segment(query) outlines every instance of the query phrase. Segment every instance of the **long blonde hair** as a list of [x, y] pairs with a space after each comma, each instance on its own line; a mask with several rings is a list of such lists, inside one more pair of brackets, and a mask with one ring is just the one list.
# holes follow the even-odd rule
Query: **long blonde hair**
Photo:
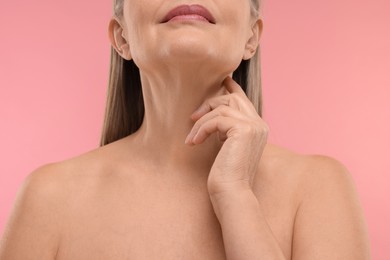
[[[142, 89], [139, 70], [133, 60], [126, 60], [121, 57], [111, 45], [111, 53], [110, 70], [106, 104], [104, 121], [101, 136], [100, 147], [125, 137], [137, 131], [142, 123], [144, 115], [144, 105]], [[262, 116], [262, 97], [260, 55], [260, 45], [256, 51], [255, 55], [249, 60], [243, 60], [237, 69], [233, 72], [233, 79], [241, 86], [256, 109], [259, 115]], [[120, 18], [123, 16], [123, 12], [124, 0], [114, 0], [113, 11], [114, 15]], [[255, 17], [259, 17], [260, 0], [251, 0], [252, 5], [251, 14]]]

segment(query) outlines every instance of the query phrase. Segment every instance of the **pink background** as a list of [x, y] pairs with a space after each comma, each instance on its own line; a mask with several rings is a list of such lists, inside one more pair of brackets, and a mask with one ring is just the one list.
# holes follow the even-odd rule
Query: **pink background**
[[[313, 153], [329, 155], [343, 162], [353, 174], [365, 212], [369, 228], [373, 259], [390, 259], [390, 225], [389, 188], [390, 104], [390, 4], [389, 0], [333, 0], [323, 1], [301, 0], [294, 1], [266, 0], [263, 6], [264, 26], [261, 43], [264, 102], [264, 120], [271, 126], [270, 141], [302, 153]], [[40, 165], [72, 157], [97, 147], [99, 140], [104, 110], [109, 61], [109, 43], [107, 35], [107, 27], [111, 12], [111, 1], [59, 1], [38, 0], [34, 1], [0, 1], [0, 130], [2, 141], [0, 171], [0, 235], [3, 230], [17, 192], [26, 175]]]

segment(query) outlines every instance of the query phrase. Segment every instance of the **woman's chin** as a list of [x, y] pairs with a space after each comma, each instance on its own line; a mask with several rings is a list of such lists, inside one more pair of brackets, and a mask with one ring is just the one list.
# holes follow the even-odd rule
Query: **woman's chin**
[[206, 61], [211, 59], [212, 60], [214, 59], [215, 55], [213, 55], [207, 52], [207, 50], [201, 50], [193, 49], [187, 48], [189, 49], [173, 49], [166, 53], [163, 53], [161, 57], [166, 61], [170, 60], [176, 62], [190, 63]]
[[167, 67], [174, 69], [192, 69], [193, 72], [201, 72], [198, 70], [203, 70], [213, 72], [221, 72], [225, 73], [236, 70], [241, 61], [240, 53], [229, 52], [219, 47], [209, 43], [206, 44], [198, 40], [190, 41], [187, 39], [170, 44], [162, 43], [157, 48], [153, 48], [155, 51], [148, 50], [143, 52], [142, 59], [141, 60], [143, 64], [138, 64], [150, 68], [163, 68], [167, 69]]

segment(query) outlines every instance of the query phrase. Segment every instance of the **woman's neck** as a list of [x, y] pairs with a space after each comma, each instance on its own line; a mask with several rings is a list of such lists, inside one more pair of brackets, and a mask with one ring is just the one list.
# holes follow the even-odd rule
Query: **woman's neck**
[[184, 143], [195, 122], [191, 120], [190, 115], [208, 98], [215, 96], [222, 95], [227, 93], [222, 83], [226, 76], [212, 76], [208, 75], [202, 71], [188, 71], [185, 73], [178, 73], [166, 71], [162, 74], [145, 75], [141, 73], [145, 110], [144, 120], [140, 128], [132, 137], [135, 141], [138, 149], [142, 149], [148, 157], [154, 166], [175, 170], [196, 170], [208, 172], [212, 165], [222, 145], [218, 138], [218, 134], [213, 134], [206, 139], [204, 143], [193, 146], [189, 146]]

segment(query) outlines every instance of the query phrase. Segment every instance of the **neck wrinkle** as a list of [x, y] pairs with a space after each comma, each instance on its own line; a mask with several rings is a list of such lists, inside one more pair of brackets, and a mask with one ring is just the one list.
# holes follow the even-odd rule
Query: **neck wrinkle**
[[144, 119], [141, 126], [137, 132], [131, 135], [136, 144], [137, 150], [142, 150], [144, 157], [148, 158], [149, 163], [162, 171], [166, 171], [173, 172], [177, 171], [181, 174], [187, 174], [182, 171], [191, 172], [203, 172], [207, 175], [223, 143], [219, 139], [217, 133], [213, 133], [201, 144], [190, 146], [183, 143], [191, 130], [195, 122], [190, 119], [190, 115], [208, 98], [228, 93], [221, 84], [228, 75], [210, 77], [209, 75], [200, 76], [195, 73], [187, 73], [181, 74], [176, 72], [175, 77], [171, 77], [167, 74], [149, 75], [141, 74], [141, 79], [144, 98], [145, 112]]

